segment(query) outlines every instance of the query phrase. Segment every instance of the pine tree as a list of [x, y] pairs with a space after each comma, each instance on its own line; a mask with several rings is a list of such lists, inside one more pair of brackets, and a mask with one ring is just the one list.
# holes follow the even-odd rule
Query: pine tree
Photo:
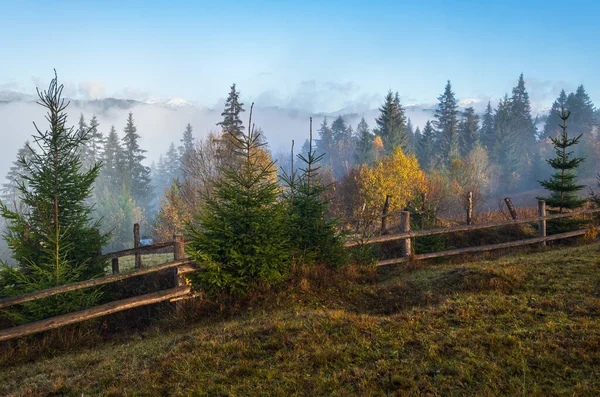
[[327, 166], [332, 166], [333, 157], [332, 156], [334, 148], [335, 142], [332, 131], [329, 125], [326, 117], [325, 117], [318, 131], [319, 138], [316, 142], [316, 151], [319, 156], [323, 155], [322, 163]]
[[139, 145], [138, 141], [140, 137], [135, 126], [132, 113], [130, 111], [125, 129], [124, 130], [124, 135], [122, 139], [123, 145], [123, 158], [124, 182], [128, 187], [136, 203], [143, 208], [147, 208], [151, 200], [152, 190], [150, 175], [150, 169], [141, 163], [146, 158], [144, 154], [147, 150], [142, 150]]
[[[555, 148], [556, 157], [547, 161], [556, 172], [548, 180], [540, 181], [541, 185], [550, 192], [550, 198], [538, 197], [539, 200], [545, 200], [547, 205], [553, 208], [550, 212], [562, 213], [566, 210], [576, 209], [582, 206], [586, 200], [578, 197], [577, 192], [581, 191], [585, 186], [577, 184], [575, 171], [584, 160], [583, 158], [571, 156], [573, 153], [567, 150], [577, 144], [582, 135], [569, 139], [567, 131], [567, 120], [570, 115], [563, 107], [561, 110], [561, 117], [562, 123], [561, 128], [562, 132], [560, 136], [555, 138], [551, 138], [553, 144]], [[578, 222], [560, 220], [560, 222], [552, 222], [561, 226], [576, 224]]]
[[[22, 213], [13, 211], [4, 203], [0, 203], [0, 212], [7, 221], [8, 227], [4, 236], [20, 269], [4, 267], [1, 277], [5, 286], [1, 294], [16, 295], [103, 275], [107, 263], [99, 254], [108, 236], [98, 233], [99, 224], [91, 221], [92, 209], [85, 204], [92, 192], [92, 187], [99, 171], [99, 163], [83, 171], [79, 152], [89, 135], [66, 127], [67, 119], [66, 109], [68, 105], [62, 98], [63, 85], [58, 85], [56, 74], [46, 91], [38, 91], [39, 103], [48, 110], [49, 129], [43, 132], [36, 126], [34, 141], [38, 149], [30, 158], [23, 156], [19, 161], [25, 172], [19, 176], [26, 181], [19, 185], [20, 200], [29, 209]], [[86, 307], [97, 299], [98, 293], [78, 291], [46, 299], [43, 303], [31, 302], [23, 306], [20, 320], [35, 319]]]
[[[373, 144], [374, 136], [371, 132], [368, 125], [363, 116], [357, 127], [357, 142], [356, 149], [354, 155], [354, 161], [356, 165], [370, 165], [374, 161]], [[303, 155], [307, 158], [307, 154]]]
[[434, 161], [435, 145], [436, 147], [435, 138], [435, 131], [431, 123], [428, 119], [422, 133], [419, 144], [419, 161], [423, 169], [430, 171]]
[[193, 240], [188, 244], [187, 252], [206, 269], [196, 274], [192, 282], [210, 293], [225, 291], [233, 293], [243, 293], [261, 284], [268, 285], [283, 280], [288, 273], [289, 259], [284, 207], [278, 200], [279, 190], [274, 174], [275, 170], [273, 161], [265, 162], [264, 153], [254, 130], [250, 129], [248, 135], [244, 134], [239, 138], [232, 135], [241, 159], [239, 166], [228, 165], [222, 169], [222, 177], [214, 182], [213, 194], [204, 197], [205, 203], [197, 219], [197, 225], [190, 225], [189, 233]]
[[494, 121], [494, 115], [492, 107], [490, 102], [488, 102], [486, 109], [482, 118], [482, 121], [480, 133], [480, 142], [489, 152], [495, 146]]
[[416, 145], [414, 128], [410, 119], [407, 120], [406, 129], [406, 136], [407, 140], [406, 151], [407, 154], [414, 153], [416, 153]]
[[20, 209], [19, 193], [20, 193], [19, 187], [22, 185], [27, 189], [27, 183], [26, 178], [29, 174], [26, 168], [21, 161], [22, 158], [26, 162], [31, 161], [33, 154], [29, 141], [26, 141], [23, 147], [18, 150], [17, 155], [17, 160], [13, 162], [5, 178], [6, 182], [2, 186], [2, 201], [14, 210]]
[[330, 156], [334, 175], [338, 178], [342, 177], [350, 167], [348, 160], [352, 158], [353, 150], [354, 148], [352, 136], [353, 132], [351, 126], [347, 126], [341, 116], [338, 116], [331, 125], [331, 130], [333, 141], [333, 149]]
[[561, 109], [566, 108], [567, 102], [567, 96], [564, 90], [562, 90], [558, 98], [554, 102], [545, 123], [543, 134], [543, 137], [546, 138], [558, 137], [561, 132]]
[[479, 124], [479, 116], [475, 112], [474, 107], [467, 107], [462, 114], [462, 118], [458, 125], [460, 141], [460, 153], [463, 157], [470, 153], [478, 142]]
[[584, 135], [591, 134], [596, 124], [593, 104], [583, 85], [580, 85], [577, 89], [575, 93], [569, 95], [566, 101], [565, 108], [572, 114], [569, 120], [570, 126], [570, 130], [574, 136], [582, 134]]
[[512, 124], [511, 128], [515, 143], [517, 165], [520, 170], [521, 177], [527, 177], [531, 170], [533, 162], [533, 153], [536, 140], [536, 130], [531, 113], [531, 107], [528, 93], [526, 89], [523, 74], [520, 74], [517, 86], [513, 88], [511, 100], [510, 118]]
[[99, 123], [95, 114], [90, 121], [88, 129], [88, 139], [84, 147], [82, 158], [84, 169], [88, 169], [98, 162], [101, 162], [102, 156], [102, 151], [104, 147], [104, 142], [105, 140], [103, 134], [98, 130]]
[[236, 85], [233, 83], [228, 97], [226, 101], [224, 110], [221, 114], [224, 120], [216, 124], [222, 128], [222, 141], [221, 156], [228, 159], [230, 155], [235, 153], [235, 149], [237, 148], [237, 142], [243, 135], [244, 131], [244, 127], [240, 117], [242, 112], [244, 112], [243, 105], [239, 100], [240, 93], [236, 90]]
[[180, 176], [180, 165], [178, 153], [173, 143], [171, 143], [168, 150], [165, 155], [165, 162], [167, 174], [171, 182]]
[[384, 102], [380, 108], [380, 115], [376, 119], [377, 129], [373, 132], [381, 138], [386, 154], [391, 154], [397, 146], [405, 150], [407, 145], [406, 128], [406, 119], [404, 111], [401, 105], [398, 93], [392, 94], [391, 89], [386, 96]]
[[102, 159], [102, 167], [100, 171], [99, 178], [100, 183], [108, 187], [112, 191], [120, 191], [123, 181], [123, 169], [122, 165], [123, 155], [123, 151], [115, 128], [113, 124], [105, 142]]
[[[185, 169], [185, 165], [189, 164], [193, 159], [195, 155], [195, 140], [192, 134], [192, 126], [188, 123], [184, 132], [181, 141], [180, 139], [181, 144], [178, 148], [180, 161], [182, 164], [182, 168]], [[183, 175], [181, 176], [187, 177]]]
[[494, 116], [494, 145], [489, 151], [490, 158], [501, 167], [500, 184], [504, 189], [512, 189], [520, 183], [521, 174], [520, 172], [518, 154], [516, 146], [517, 145], [513, 130], [514, 123], [511, 118], [511, 101], [506, 94], [504, 98], [500, 100]]
[[439, 103], [435, 112], [435, 120], [433, 124], [436, 130], [437, 137], [436, 140], [436, 148], [444, 162], [449, 163], [452, 159], [460, 154], [459, 149], [460, 140], [458, 134], [458, 105], [449, 80], [448, 80], [443, 94], [438, 97]]

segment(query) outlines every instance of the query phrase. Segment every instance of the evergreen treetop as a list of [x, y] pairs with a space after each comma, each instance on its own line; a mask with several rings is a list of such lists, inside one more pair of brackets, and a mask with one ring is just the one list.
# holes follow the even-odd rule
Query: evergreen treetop
[[556, 137], [560, 134], [561, 130], [561, 109], [566, 108], [567, 102], [567, 96], [564, 90], [561, 90], [559, 97], [553, 102], [551, 109], [545, 123], [544, 128], [543, 137], [548, 138], [552, 137]]
[[438, 97], [439, 102], [435, 112], [433, 125], [436, 129], [437, 137], [436, 142], [438, 151], [443, 159], [449, 163], [452, 159], [460, 154], [459, 148], [460, 142], [458, 134], [458, 104], [451, 86], [450, 80], [448, 80], [443, 94]]
[[396, 147], [400, 147], [404, 150], [407, 144], [406, 129], [406, 119], [404, 110], [401, 104], [398, 92], [394, 94], [390, 90], [386, 96], [383, 105], [379, 108], [380, 114], [376, 119], [377, 128], [374, 133], [381, 137], [386, 154], [392, 153]]
[[423, 169], [430, 171], [432, 165], [434, 161], [435, 145], [435, 131], [432, 124], [430, 120], [428, 120], [425, 125], [420, 137], [418, 155], [419, 153], [419, 161]]
[[490, 102], [488, 102], [486, 109], [483, 115], [482, 120], [480, 132], [479, 136], [480, 136], [479, 140], [481, 144], [489, 150], [493, 148], [495, 144], [494, 125], [494, 112]]
[[132, 112], [130, 112], [127, 121], [122, 140], [123, 144], [123, 160], [124, 182], [129, 188], [136, 203], [144, 208], [148, 205], [151, 198], [152, 190], [149, 167], [143, 166], [142, 161], [146, 158], [144, 154], [146, 150], [141, 149], [138, 142], [141, 136], [137, 133], [137, 128], [134, 123]]
[[374, 158], [373, 149], [373, 142], [374, 136], [371, 132], [368, 125], [363, 116], [357, 127], [357, 140], [356, 149], [354, 155], [355, 164], [360, 165], [364, 164], [369, 165], [373, 162]]
[[468, 107], [463, 111], [461, 121], [459, 122], [460, 152], [461, 156], [466, 156], [477, 144], [479, 140], [479, 116], [475, 112], [474, 107]]
[[224, 110], [221, 114], [223, 120], [216, 124], [222, 128], [222, 138], [223, 146], [221, 156], [225, 158], [236, 152], [237, 142], [243, 135], [244, 131], [244, 127], [241, 118], [241, 113], [245, 111], [243, 107], [243, 103], [240, 102], [239, 97], [240, 93], [236, 89], [236, 84], [233, 84], [225, 104]]

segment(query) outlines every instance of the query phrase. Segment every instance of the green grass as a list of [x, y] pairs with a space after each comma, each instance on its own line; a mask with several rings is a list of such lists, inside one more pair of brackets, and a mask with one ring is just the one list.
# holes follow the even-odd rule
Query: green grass
[[[142, 261], [143, 265], [147, 267], [151, 267], [156, 265], [165, 263], [174, 260], [173, 253], [163, 253], [161, 254], [150, 254], [142, 255]], [[121, 272], [126, 272], [134, 269], [135, 261], [135, 257], [134, 255], [119, 257], [119, 267]]]
[[299, 269], [294, 284], [279, 292], [266, 292], [222, 313], [207, 304], [187, 308], [201, 319], [170, 331], [164, 324], [127, 338], [79, 347], [75, 346], [60, 354], [48, 354], [15, 364], [5, 357], [0, 373], [0, 395], [28, 396], [47, 395], [179, 395], [243, 396], [250, 395], [338, 395], [595, 395], [600, 393], [600, 276], [598, 257], [600, 244], [535, 252], [525, 252], [494, 260], [463, 263], [459, 261], [380, 270], [376, 275], [352, 267], [336, 277], [324, 269]]

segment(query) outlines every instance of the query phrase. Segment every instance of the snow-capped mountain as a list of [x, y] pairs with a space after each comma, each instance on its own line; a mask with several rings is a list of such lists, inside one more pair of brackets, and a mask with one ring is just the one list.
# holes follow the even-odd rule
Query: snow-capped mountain
[[30, 101], [35, 100], [33, 96], [13, 91], [0, 91], [0, 102], [11, 102], [26, 101]]
[[170, 98], [166, 99], [162, 98], [151, 98], [143, 102], [150, 105], [156, 105], [172, 109], [177, 109], [191, 107], [196, 106], [193, 103], [181, 98]]

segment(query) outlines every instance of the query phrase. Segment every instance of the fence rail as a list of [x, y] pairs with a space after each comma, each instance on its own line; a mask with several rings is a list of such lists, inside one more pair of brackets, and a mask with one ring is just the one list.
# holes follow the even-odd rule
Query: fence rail
[[[175, 235], [173, 242], [156, 244], [152, 246], [141, 247], [136, 243], [137, 248], [104, 255], [113, 258], [113, 274], [94, 279], [68, 284], [0, 300], [0, 309], [24, 303], [43, 299], [55, 295], [102, 285], [170, 269], [174, 270], [173, 274], [175, 287], [170, 289], [164, 290], [107, 303], [92, 308], [6, 329], [0, 331], [0, 342], [11, 339], [53, 329], [141, 306], [148, 305], [168, 300], [179, 300], [176, 306], [180, 310], [180, 300], [189, 294], [191, 289], [185, 283], [182, 275], [199, 269], [193, 259], [184, 257], [185, 240], [179, 235]], [[118, 271], [118, 265], [115, 273], [114, 260], [121, 256], [150, 252], [167, 247], [173, 247], [174, 260], [163, 264], [144, 268], [141, 262], [136, 257], [136, 270], [121, 274]], [[134, 235], [139, 235], [139, 228], [134, 227]]]
[[151, 267], [134, 270], [128, 273], [116, 274], [69, 284], [59, 286], [5, 299], [0, 299], [0, 309], [11, 306], [28, 302], [42, 299], [59, 294], [102, 285], [119, 281], [134, 277], [148, 274], [174, 268], [179, 268], [185, 266], [190, 266], [194, 264], [194, 259], [186, 259], [169, 262]]
[[458, 232], [471, 231], [513, 225], [531, 223], [536, 223], [542, 221], [565, 218], [600, 212], [600, 209], [591, 209], [589, 210], [560, 214], [540, 216], [534, 218], [499, 221], [482, 224], [451, 226], [452, 227], [423, 230], [407, 231], [395, 234], [383, 235], [362, 240], [356, 239], [345, 243], [346, 247], [352, 247], [357, 245], [378, 243], [411, 238], [428, 236]]

